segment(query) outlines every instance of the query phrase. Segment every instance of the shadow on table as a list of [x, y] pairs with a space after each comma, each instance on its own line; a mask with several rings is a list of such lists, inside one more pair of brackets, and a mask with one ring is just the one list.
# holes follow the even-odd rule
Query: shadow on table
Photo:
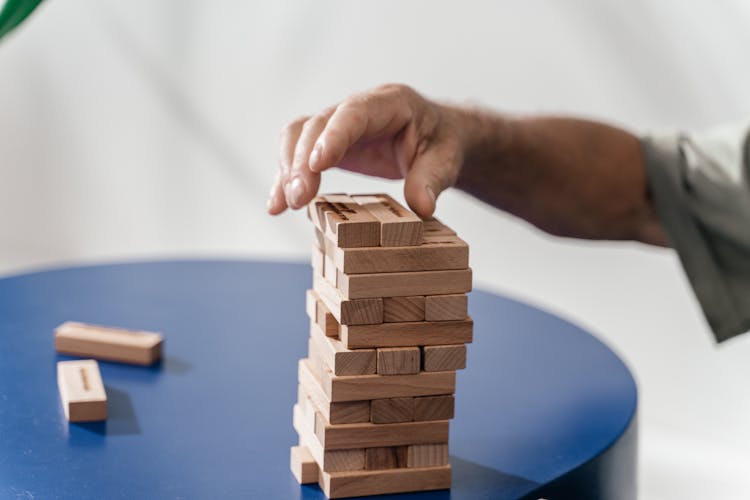
[[100, 422], [79, 423], [70, 424], [95, 434], [111, 436], [140, 434], [141, 430], [138, 421], [131, 399], [127, 392], [109, 386], [105, 386], [107, 397], [107, 420]]
[[180, 375], [187, 373], [192, 369], [193, 365], [188, 361], [178, 357], [172, 356], [166, 356], [153, 365], [150, 369], [155, 372], [165, 372]]

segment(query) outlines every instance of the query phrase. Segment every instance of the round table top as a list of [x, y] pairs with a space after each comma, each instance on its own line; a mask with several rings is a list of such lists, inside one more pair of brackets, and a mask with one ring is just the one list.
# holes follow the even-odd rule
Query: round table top
[[[289, 471], [289, 448], [297, 439], [291, 423], [297, 383], [297, 360], [305, 356], [309, 331], [304, 292], [311, 284], [310, 265], [251, 261], [165, 261], [78, 267], [27, 274], [0, 280], [0, 497], [111, 498], [324, 498], [317, 486], [299, 486]], [[455, 418], [450, 427], [450, 459], [454, 470], [450, 499], [517, 499], [601, 454], [623, 434], [635, 416], [637, 393], [633, 377], [619, 358], [592, 335], [553, 315], [511, 299], [476, 290], [470, 294], [469, 309], [475, 323], [474, 343], [469, 345], [467, 368], [457, 373]], [[99, 362], [108, 396], [109, 419], [105, 422], [69, 425], [62, 412], [56, 380], [56, 361], [70, 358], [54, 353], [53, 328], [67, 320], [164, 332], [166, 357], [156, 366], [145, 367]], [[400, 496], [449, 498], [447, 491]]]

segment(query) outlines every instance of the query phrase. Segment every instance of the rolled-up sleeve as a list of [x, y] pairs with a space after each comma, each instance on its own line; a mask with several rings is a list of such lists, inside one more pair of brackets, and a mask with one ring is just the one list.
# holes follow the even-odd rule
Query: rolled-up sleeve
[[702, 133], [692, 133], [651, 135], [643, 138], [642, 142], [650, 190], [657, 213], [679, 257], [716, 339], [720, 342], [750, 330], [750, 121], [742, 124], [728, 126]]

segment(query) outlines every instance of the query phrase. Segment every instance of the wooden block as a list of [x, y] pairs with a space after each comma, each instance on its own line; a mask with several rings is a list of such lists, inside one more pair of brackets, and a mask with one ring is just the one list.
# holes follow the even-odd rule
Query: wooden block
[[320, 414], [313, 409], [308, 413], [299, 405], [294, 406], [293, 424], [295, 429], [299, 435], [300, 443], [309, 449], [319, 468], [327, 472], [332, 472], [362, 470], [364, 468], [365, 452], [364, 448], [356, 449], [334, 450], [324, 450], [322, 446], [315, 435], [313, 422], [317, 419]]
[[383, 299], [383, 322], [400, 322], [421, 321], [425, 320], [425, 296], [408, 296], [406, 297], [391, 297]]
[[352, 199], [373, 215], [380, 223], [380, 245], [384, 247], [395, 246], [412, 246], [422, 244], [423, 222], [417, 215], [410, 211], [386, 194], [377, 194], [375, 195], [363, 195], [353, 196]]
[[365, 449], [360, 449], [338, 450], [328, 450], [324, 451], [324, 471], [331, 472], [350, 471], [363, 470], [365, 466]]
[[367, 448], [385, 446], [395, 446], [441, 442], [448, 442], [448, 420], [445, 421], [435, 421], [392, 423], [380, 424], [366, 423], [331, 425], [322, 420], [320, 428], [316, 428], [316, 436], [325, 450], [336, 449]]
[[420, 467], [430, 467], [448, 465], [448, 443], [440, 444], [428, 444], [412, 445], [408, 446], [407, 457], [407, 466], [411, 468]]
[[319, 484], [325, 495], [331, 499], [371, 495], [437, 490], [451, 488], [451, 468], [449, 464], [445, 466], [422, 468], [401, 468], [382, 470], [332, 473], [321, 472], [319, 479]]
[[323, 276], [332, 286], [337, 287], [338, 285], [338, 274], [337, 269], [331, 258], [327, 255], [324, 255], [324, 259]]
[[151, 365], [160, 359], [162, 351], [163, 340], [161, 334], [151, 332], [137, 331], [72, 322], [66, 322], [55, 328], [55, 348], [57, 352], [72, 355], [142, 365]]
[[371, 214], [352, 200], [348, 195], [323, 195], [313, 199], [308, 206], [308, 215], [316, 227], [340, 248], [378, 246], [380, 242], [380, 222]]
[[428, 218], [423, 221], [423, 231], [426, 236], [441, 236], [454, 235], [457, 233], [437, 219], [435, 218]]
[[364, 470], [379, 470], [400, 468], [407, 467], [408, 461], [408, 446], [393, 446], [389, 447], [383, 447], [369, 448], [365, 449], [365, 459]]
[[377, 373], [383, 375], [402, 375], [415, 374], [420, 371], [421, 357], [421, 353], [419, 347], [396, 347], [394, 348], [381, 348], [377, 349]]
[[472, 342], [473, 324], [472, 318], [461, 321], [439, 322], [430, 322], [384, 323], [376, 325], [341, 325], [340, 339], [348, 349], [379, 347], [421, 346], [432, 345], [463, 344]]
[[348, 324], [378, 324], [383, 322], [383, 302], [382, 298], [372, 298], [357, 300], [349, 300], [344, 298], [338, 290], [329, 283], [320, 274], [313, 274], [313, 287], [322, 301], [341, 325]]
[[466, 356], [467, 354], [466, 345], [462, 344], [458, 345], [449, 345], [427, 346], [423, 346], [423, 367], [424, 371], [448, 371], [462, 369], [466, 368]]
[[325, 372], [321, 384], [328, 400], [333, 402], [381, 399], [386, 398], [453, 394], [455, 387], [455, 372], [422, 372], [412, 375], [393, 375], [389, 376], [377, 375], [343, 376], [336, 376], [329, 372]]
[[[376, 351], [373, 349], [368, 349], [348, 350], [339, 339], [326, 336], [317, 324], [311, 322], [310, 333], [311, 338], [319, 348], [325, 362], [334, 375], [363, 375], [376, 373]], [[419, 366], [419, 355], [417, 355], [417, 366]]]
[[406, 398], [399, 398], [377, 399], [371, 401], [371, 422], [377, 424], [407, 422], [414, 420], [415, 403], [412, 397]]
[[338, 402], [332, 403], [327, 397], [318, 380], [314, 375], [308, 360], [303, 359], [299, 361], [299, 382], [305, 392], [310, 398], [318, 409], [331, 424], [356, 423], [369, 422], [370, 418], [370, 401], [366, 400], [342, 402]]
[[313, 246], [311, 252], [311, 266], [315, 272], [323, 276], [325, 272], [325, 259], [324, 254], [322, 249], [315, 246]]
[[414, 415], [414, 421], [443, 420], [448, 420], [454, 418], [455, 398], [453, 395], [443, 395], [441, 396], [436, 396], [418, 397], [414, 399], [415, 410]]
[[337, 320], [325, 305], [314, 290], [307, 290], [306, 303], [306, 311], [309, 317], [316, 322], [318, 326], [322, 329], [326, 336], [333, 337], [339, 337], [340, 326]]
[[310, 453], [307, 447], [303, 446], [292, 446], [290, 452], [290, 467], [294, 476], [300, 484], [318, 483], [318, 465]]
[[439, 321], [462, 320], [468, 316], [467, 308], [468, 302], [466, 294], [449, 294], [447, 295], [439, 295], [429, 296], [425, 298], [425, 319], [428, 321]]
[[419, 271], [412, 272], [368, 274], [348, 274], [338, 271], [338, 287], [344, 299], [359, 299], [383, 297], [453, 294], [468, 292], [472, 287], [472, 273], [470, 268], [461, 270]]
[[71, 422], [84, 422], [105, 420], [107, 416], [107, 397], [96, 360], [73, 360], [71, 361], [61, 361], [57, 363], [57, 379], [60, 396], [66, 419]]
[[373, 247], [341, 249], [337, 247], [331, 242], [324, 240], [325, 247], [327, 254], [331, 256], [336, 267], [343, 272], [349, 274], [409, 272], [437, 270], [464, 269], [469, 268], [469, 246], [455, 235], [448, 236], [425, 236], [422, 244], [418, 246], [406, 247]]

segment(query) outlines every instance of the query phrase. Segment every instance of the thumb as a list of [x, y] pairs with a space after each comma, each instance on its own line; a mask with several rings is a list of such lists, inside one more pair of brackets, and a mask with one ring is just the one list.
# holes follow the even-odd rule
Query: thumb
[[430, 149], [421, 155], [415, 160], [405, 178], [404, 193], [405, 199], [410, 208], [418, 215], [423, 218], [430, 217], [435, 212], [437, 198], [444, 190], [454, 185], [456, 181], [459, 165], [455, 152], [447, 144], [439, 148]]

